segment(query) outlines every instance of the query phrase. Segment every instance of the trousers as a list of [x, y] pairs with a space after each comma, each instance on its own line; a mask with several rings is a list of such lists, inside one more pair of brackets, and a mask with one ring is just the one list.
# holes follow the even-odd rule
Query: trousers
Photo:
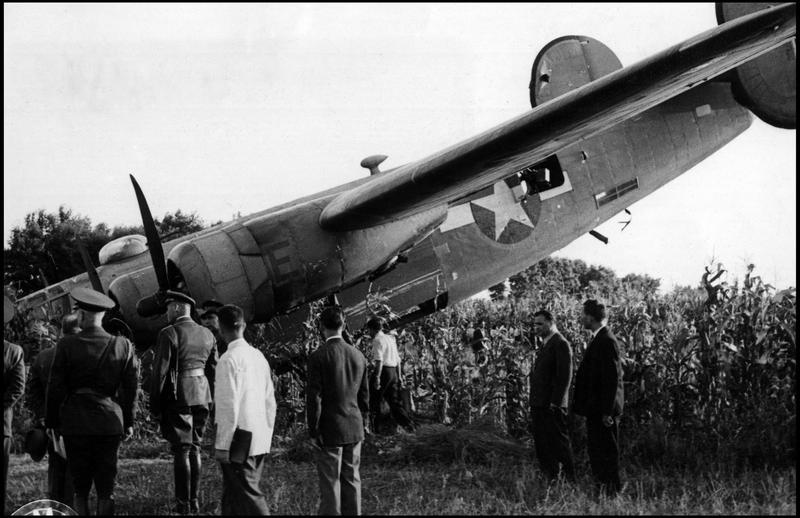
[[554, 479], [558, 477], [560, 464], [565, 478], [574, 482], [575, 476], [573, 456], [564, 413], [559, 409], [555, 410], [545, 407], [533, 407], [532, 412], [533, 430], [536, 453], [541, 469], [549, 478]]
[[619, 430], [616, 418], [612, 426], [607, 427], [603, 424], [601, 416], [590, 416], [586, 418], [587, 434], [587, 449], [592, 471], [602, 490], [609, 496], [615, 495], [621, 488], [621, 481], [619, 473]]
[[177, 445], [191, 445], [191, 451], [200, 451], [202, 439], [209, 413], [208, 405], [180, 406], [171, 403], [166, 405], [161, 420], [161, 426], [162, 436], [173, 445], [173, 452]]
[[380, 389], [372, 391], [370, 401], [370, 410], [374, 420], [375, 416], [380, 413], [380, 403], [385, 398], [389, 406], [392, 416], [398, 424], [409, 430], [414, 428], [414, 424], [403, 405], [402, 405], [397, 367], [384, 367], [381, 369], [380, 384]]
[[356, 516], [361, 514], [361, 484], [359, 471], [361, 450], [361, 441], [357, 443], [330, 447], [323, 446], [315, 452], [319, 478], [320, 494], [321, 499], [318, 515], [343, 515]]
[[50, 499], [63, 503], [69, 506], [73, 506], [73, 500], [74, 488], [68, 462], [64, 459], [56, 452], [52, 441], [48, 441], [47, 451], [48, 453], [48, 491]]
[[2, 461], [3, 467], [2, 483], [3, 487], [3, 515], [11, 514], [6, 510], [6, 505], [8, 500], [7, 489], [7, 478], [9, 466], [9, 462], [11, 443], [12, 438], [4, 435], [3, 442], [3, 457]]
[[79, 497], [88, 497], [93, 482], [99, 499], [110, 499], [113, 493], [117, 469], [118, 452], [121, 440], [121, 435], [102, 436], [98, 435], [81, 436], [75, 435], [68, 435], [63, 437], [69, 464], [69, 469], [72, 476], [75, 495]]
[[248, 457], [244, 463], [220, 463], [223, 479], [223, 488], [221, 502], [221, 515], [260, 515], [265, 516], [270, 514], [266, 499], [259, 486], [265, 458], [265, 454]]

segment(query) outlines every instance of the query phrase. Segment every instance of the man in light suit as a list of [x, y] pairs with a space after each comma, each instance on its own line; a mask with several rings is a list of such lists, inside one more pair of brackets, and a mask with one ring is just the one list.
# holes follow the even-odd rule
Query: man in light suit
[[593, 338], [583, 355], [583, 359], [577, 371], [573, 409], [575, 413], [586, 417], [587, 435], [587, 448], [592, 470], [602, 490], [609, 496], [615, 496], [622, 487], [619, 471], [619, 419], [622, 414], [624, 404], [623, 373], [617, 340], [606, 324], [606, 313], [605, 306], [592, 299], [584, 302], [583, 326], [592, 331]]
[[[242, 309], [234, 305], [226, 305], [218, 310], [220, 332], [229, 347], [220, 359], [216, 371], [216, 387], [215, 422], [217, 427], [215, 457], [219, 461], [223, 475], [223, 491], [221, 505], [223, 515], [270, 515], [266, 499], [259, 487], [265, 456], [270, 450], [277, 408], [270, 366], [263, 354], [244, 340], [245, 321]], [[237, 430], [249, 433], [249, 449], [246, 442], [235, 442]], [[243, 454], [241, 459], [232, 458], [237, 452]]]
[[321, 497], [319, 515], [360, 515], [361, 509], [360, 459], [361, 443], [364, 438], [364, 417], [369, 411], [369, 394], [366, 359], [363, 354], [343, 339], [344, 317], [339, 307], [327, 307], [321, 312], [320, 325], [326, 341], [308, 358], [307, 395], [307, 418], [310, 436], [319, 448], [316, 453]]

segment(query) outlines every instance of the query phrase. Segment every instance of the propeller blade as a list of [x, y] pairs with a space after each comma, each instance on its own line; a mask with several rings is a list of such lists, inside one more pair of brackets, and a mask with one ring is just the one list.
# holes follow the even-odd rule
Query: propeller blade
[[166, 267], [166, 262], [161, 241], [145, 197], [138, 183], [134, 177], [130, 175], [131, 180], [135, 191], [144, 227], [151, 258], [160, 290], [169, 290], [169, 282]]
[[98, 274], [92, 262], [87, 249], [85, 245], [82, 241], [78, 241], [77, 245], [84, 264], [84, 267], [89, 277], [93, 289], [101, 293], [105, 294], [105, 292]]

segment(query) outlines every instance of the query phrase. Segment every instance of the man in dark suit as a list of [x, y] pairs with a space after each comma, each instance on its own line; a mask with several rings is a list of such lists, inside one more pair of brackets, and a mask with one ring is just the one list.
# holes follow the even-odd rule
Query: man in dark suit
[[[25, 385], [25, 367], [23, 350], [20, 346], [4, 340], [4, 373], [3, 377], [4, 393], [4, 406], [3, 465], [3, 511], [6, 515], [7, 489], [7, 480], [12, 432], [13, 409], [23, 396]], [[4, 326], [12, 320], [15, 312], [14, 305], [8, 297], [4, 296]]]
[[319, 448], [316, 453], [321, 495], [319, 515], [360, 515], [361, 489], [359, 472], [361, 443], [364, 438], [364, 417], [369, 411], [369, 394], [366, 359], [362, 353], [343, 340], [344, 317], [339, 307], [327, 307], [321, 312], [320, 325], [326, 341], [308, 358], [307, 395], [307, 419], [311, 438]]
[[570, 481], [575, 481], [574, 465], [570, 440], [566, 424], [569, 390], [572, 374], [572, 351], [569, 343], [558, 331], [553, 316], [549, 311], [541, 310], [534, 314], [533, 328], [536, 335], [541, 338], [542, 344], [538, 352], [531, 374], [530, 384], [531, 390], [531, 412], [536, 452], [542, 470], [552, 481], [558, 477], [560, 463], [565, 478]]
[[210, 330], [191, 320], [190, 312], [195, 303], [188, 295], [175, 291], [168, 291], [166, 298], [168, 320], [173, 323], [161, 330], [157, 339], [150, 388], [150, 407], [153, 414], [160, 422], [162, 436], [170, 442], [174, 460], [174, 475], [176, 504], [175, 511], [180, 514], [199, 511], [198, 489], [201, 469], [201, 442], [212, 402], [217, 358], [216, 342]]
[[81, 333], [63, 336], [56, 346], [47, 389], [45, 423], [49, 435], [57, 439], [62, 434], [73, 482], [75, 510], [81, 515], [89, 515], [88, 498], [93, 481], [97, 491], [97, 515], [114, 515], [113, 489], [117, 472], [118, 449], [123, 436], [131, 437], [137, 392], [139, 364], [132, 344], [126, 337], [109, 335], [101, 326], [104, 313], [115, 306], [113, 300], [101, 293], [85, 288], [75, 288], [70, 294], [79, 309]]
[[[45, 403], [46, 399], [47, 384], [50, 376], [50, 371], [56, 349], [54, 344], [38, 353], [30, 368], [30, 377], [28, 399], [29, 405], [33, 412], [37, 426], [44, 428], [46, 409]], [[67, 460], [61, 456], [52, 440], [48, 440], [47, 446], [48, 460], [48, 498], [72, 506], [74, 490]], [[78, 324], [78, 313], [69, 313], [62, 318], [62, 336], [79, 334], [81, 330]]]
[[619, 492], [621, 485], [619, 470], [619, 418], [622, 414], [624, 404], [623, 373], [617, 340], [605, 324], [606, 314], [605, 306], [592, 299], [584, 302], [583, 324], [585, 328], [592, 330], [593, 338], [583, 355], [583, 359], [576, 375], [575, 392], [573, 410], [576, 414], [586, 416], [587, 436], [587, 448], [592, 470], [599, 484], [607, 495], [612, 496]]

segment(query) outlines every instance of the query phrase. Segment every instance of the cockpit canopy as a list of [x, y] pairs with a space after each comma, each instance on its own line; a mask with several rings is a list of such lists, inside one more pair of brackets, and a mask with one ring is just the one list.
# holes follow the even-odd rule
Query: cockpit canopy
[[119, 262], [138, 255], [147, 251], [147, 241], [145, 237], [141, 235], [134, 234], [118, 238], [106, 244], [99, 252], [99, 259], [100, 265], [104, 265]]

